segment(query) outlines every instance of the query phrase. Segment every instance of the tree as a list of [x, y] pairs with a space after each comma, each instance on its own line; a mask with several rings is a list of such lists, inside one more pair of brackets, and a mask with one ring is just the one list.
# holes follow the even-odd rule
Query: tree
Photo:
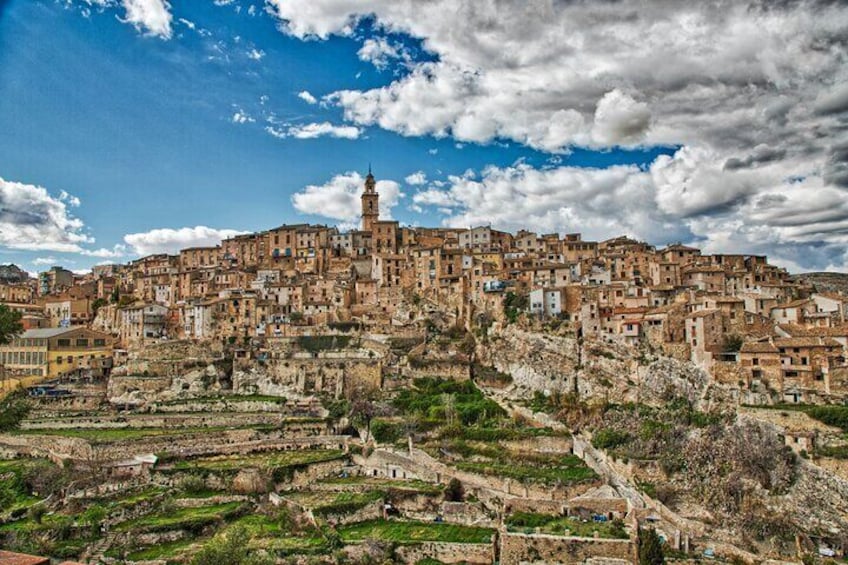
[[723, 346], [724, 351], [729, 353], [732, 352], [739, 352], [743, 344], [743, 339], [740, 335], [736, 334], [729, 334], [725, 336]]
[[449, 482], [444, 492], [444, 496], [445, 500], [453, 502], [461, 502], [464, 498], [464, 488], [460, 480], [454, 477]]
[[351, 403], [350, 417], [353, 422], [358, 425], [364, 425], [366, 429], [365, 443], [369, 441], [371, 433], [371, 421], [377, 413], [377, 408], [371, 396], [363, 391], [358, 391]]
[[639, 565], [662, 565], [664, 562], [664, 557], [662, 543], [654, 528], [644, 529], [639, 529]]
[[96, 316], [99, 309], [108, 304], [107, 300], [103, 298], [96, 298], [92, 303], [91, 307], [93, 316]]
[[6, 305], [0, 305], [0, 345], [8, 344], [16, 337], [23, 332], [23, 326], [21, 322], [22, 315], [19, 311], [13, 310]]
[[266, 565], [276, 562], [271, 558], [262, 554], [253, 553], [249, 550], [250, 534], [244, 527], [237, 526], [230, 529], [227, 533], [212, 540], [199, 552], [195, 555], [191, 565]]
[[7, 396], [0, 401], [0, 432], [5, 432], [17, 429], [20, 423], [26, 416], [29, 410], [29, 405], [26, 398], [26, 393], [22, 388], [7, 395]]
[[28, 517], [33, 520], [37, 524], [42, 524], [43, 517], [46, 512], [46, 508], [42, 503], [37, 505], [33, 506], [28, 510]]
[[84, 512], [81, 517], [84, 524], [89, 527], [92, 535], [95, 536], [100, 532], [100, 528], [108, 514], [105, 508], [99, 505], [93, 505]]
[[529, 307], [529, 297], [524, 294], [516, 294], [512, 292], [507, 292], [504, 298], [503, 306], [505, 315], [510, 324], [517, 321], [519, 315]]

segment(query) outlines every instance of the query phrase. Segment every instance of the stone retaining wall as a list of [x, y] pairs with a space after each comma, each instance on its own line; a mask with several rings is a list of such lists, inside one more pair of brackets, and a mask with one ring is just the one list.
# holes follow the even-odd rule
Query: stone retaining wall
[[408, 545], [400, 545], [395, 552], [396, 556], [401, 563], [414, 564], [426, 558], [434, 559], [443, 563], [464, 563], [486, 565], [495, 562], [494, 545], [490, 544], [453, 543], [443, 542], [425, 542], [420, 544]]
[[635, 543], [628, 540], [564, 537], [541, 534], [524, 534], [500, 532], [500, 564], [505, 565], [540, 562], [551, 564], [566, 563], [585, 563], [588, 559], [607, 558], [625, 560], [630, 563], [636, 563], [636, 550]]

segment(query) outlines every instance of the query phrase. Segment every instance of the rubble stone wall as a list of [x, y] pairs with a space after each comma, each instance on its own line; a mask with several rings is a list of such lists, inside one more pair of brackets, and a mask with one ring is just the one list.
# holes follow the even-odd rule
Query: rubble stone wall
[[538, 534], [502, 533], [500, 537], [500, 563], [504, 565], [516, 565], [522, 563], [542, 562], [551, 564], [562, 563], [583, 563], [592, 558], [604, 558], [621, 559], [635, 564], [635, 544], [629, 540], [578, 538], [570, 538]]

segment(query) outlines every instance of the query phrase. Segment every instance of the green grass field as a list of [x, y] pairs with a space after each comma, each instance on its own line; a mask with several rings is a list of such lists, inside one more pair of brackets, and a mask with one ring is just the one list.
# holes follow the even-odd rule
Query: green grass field
[[162, 511], [120, 524], [117, 529], [121, 531], [164, 531], [182, 529], [196, 529], [203, 526], [220, 521], [224, 521], [232, 517], [242, 509], [242, 502], [231, 502], [222, 504], [192, 508], [179, 508]]
[[556, 535], [583, 537], [594, 537], [596, 532], [600, 538], [615, 539], [628, 539], [629, 537], [620, 522], [584, 522], [575, 518], [534, 513], [517, 512], [506, 517], [505, 522], [509, 531], [527, 533], [534, 533], [538, 527], [540, 532]]
[[253, 429], [259, 431], [270, 431], [277, 428], [272, 425], [257, 425], [241, 427], [224, 427], [220, 426], [210, 427], [152, 428], [79, 429], [54, 429], [22, 430], [15, 433], [25, 435], [48, 435], [83, 439], [92, 443], [109, 443], [158, 437], [174, 437], [202, 433], [206, 434], [238, 429]]
[[221, 456], [190, 459], [178, 461], [169, 468], [174, 471], [237, 472], [243, 468], [254, 467], [273, 469], [297, 466], [340, 459], [346, 456], [342, 450], [300, 450], [241, 456]]
[[413, 543], [427, 541], [434, 541], [468, 543], [490, 543], [494, 530], [487, 528], [466, 526], [451, 524], [408, 521], [374, 520], [343, 526], [338, 530], [341, 537], [344, 541], [353, 542], [371, 539], [401, 543]]

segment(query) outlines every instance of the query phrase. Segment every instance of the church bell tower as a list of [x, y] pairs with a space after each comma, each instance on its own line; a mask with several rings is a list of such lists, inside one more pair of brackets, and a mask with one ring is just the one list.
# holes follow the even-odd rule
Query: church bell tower
[[365, 187], [361, 199], [362, 231], [371, 231], [373, 224], [379, 220], [379, 195], [376, 190], [376, 182], [369, 165], [369, 171], [365, 181]]

